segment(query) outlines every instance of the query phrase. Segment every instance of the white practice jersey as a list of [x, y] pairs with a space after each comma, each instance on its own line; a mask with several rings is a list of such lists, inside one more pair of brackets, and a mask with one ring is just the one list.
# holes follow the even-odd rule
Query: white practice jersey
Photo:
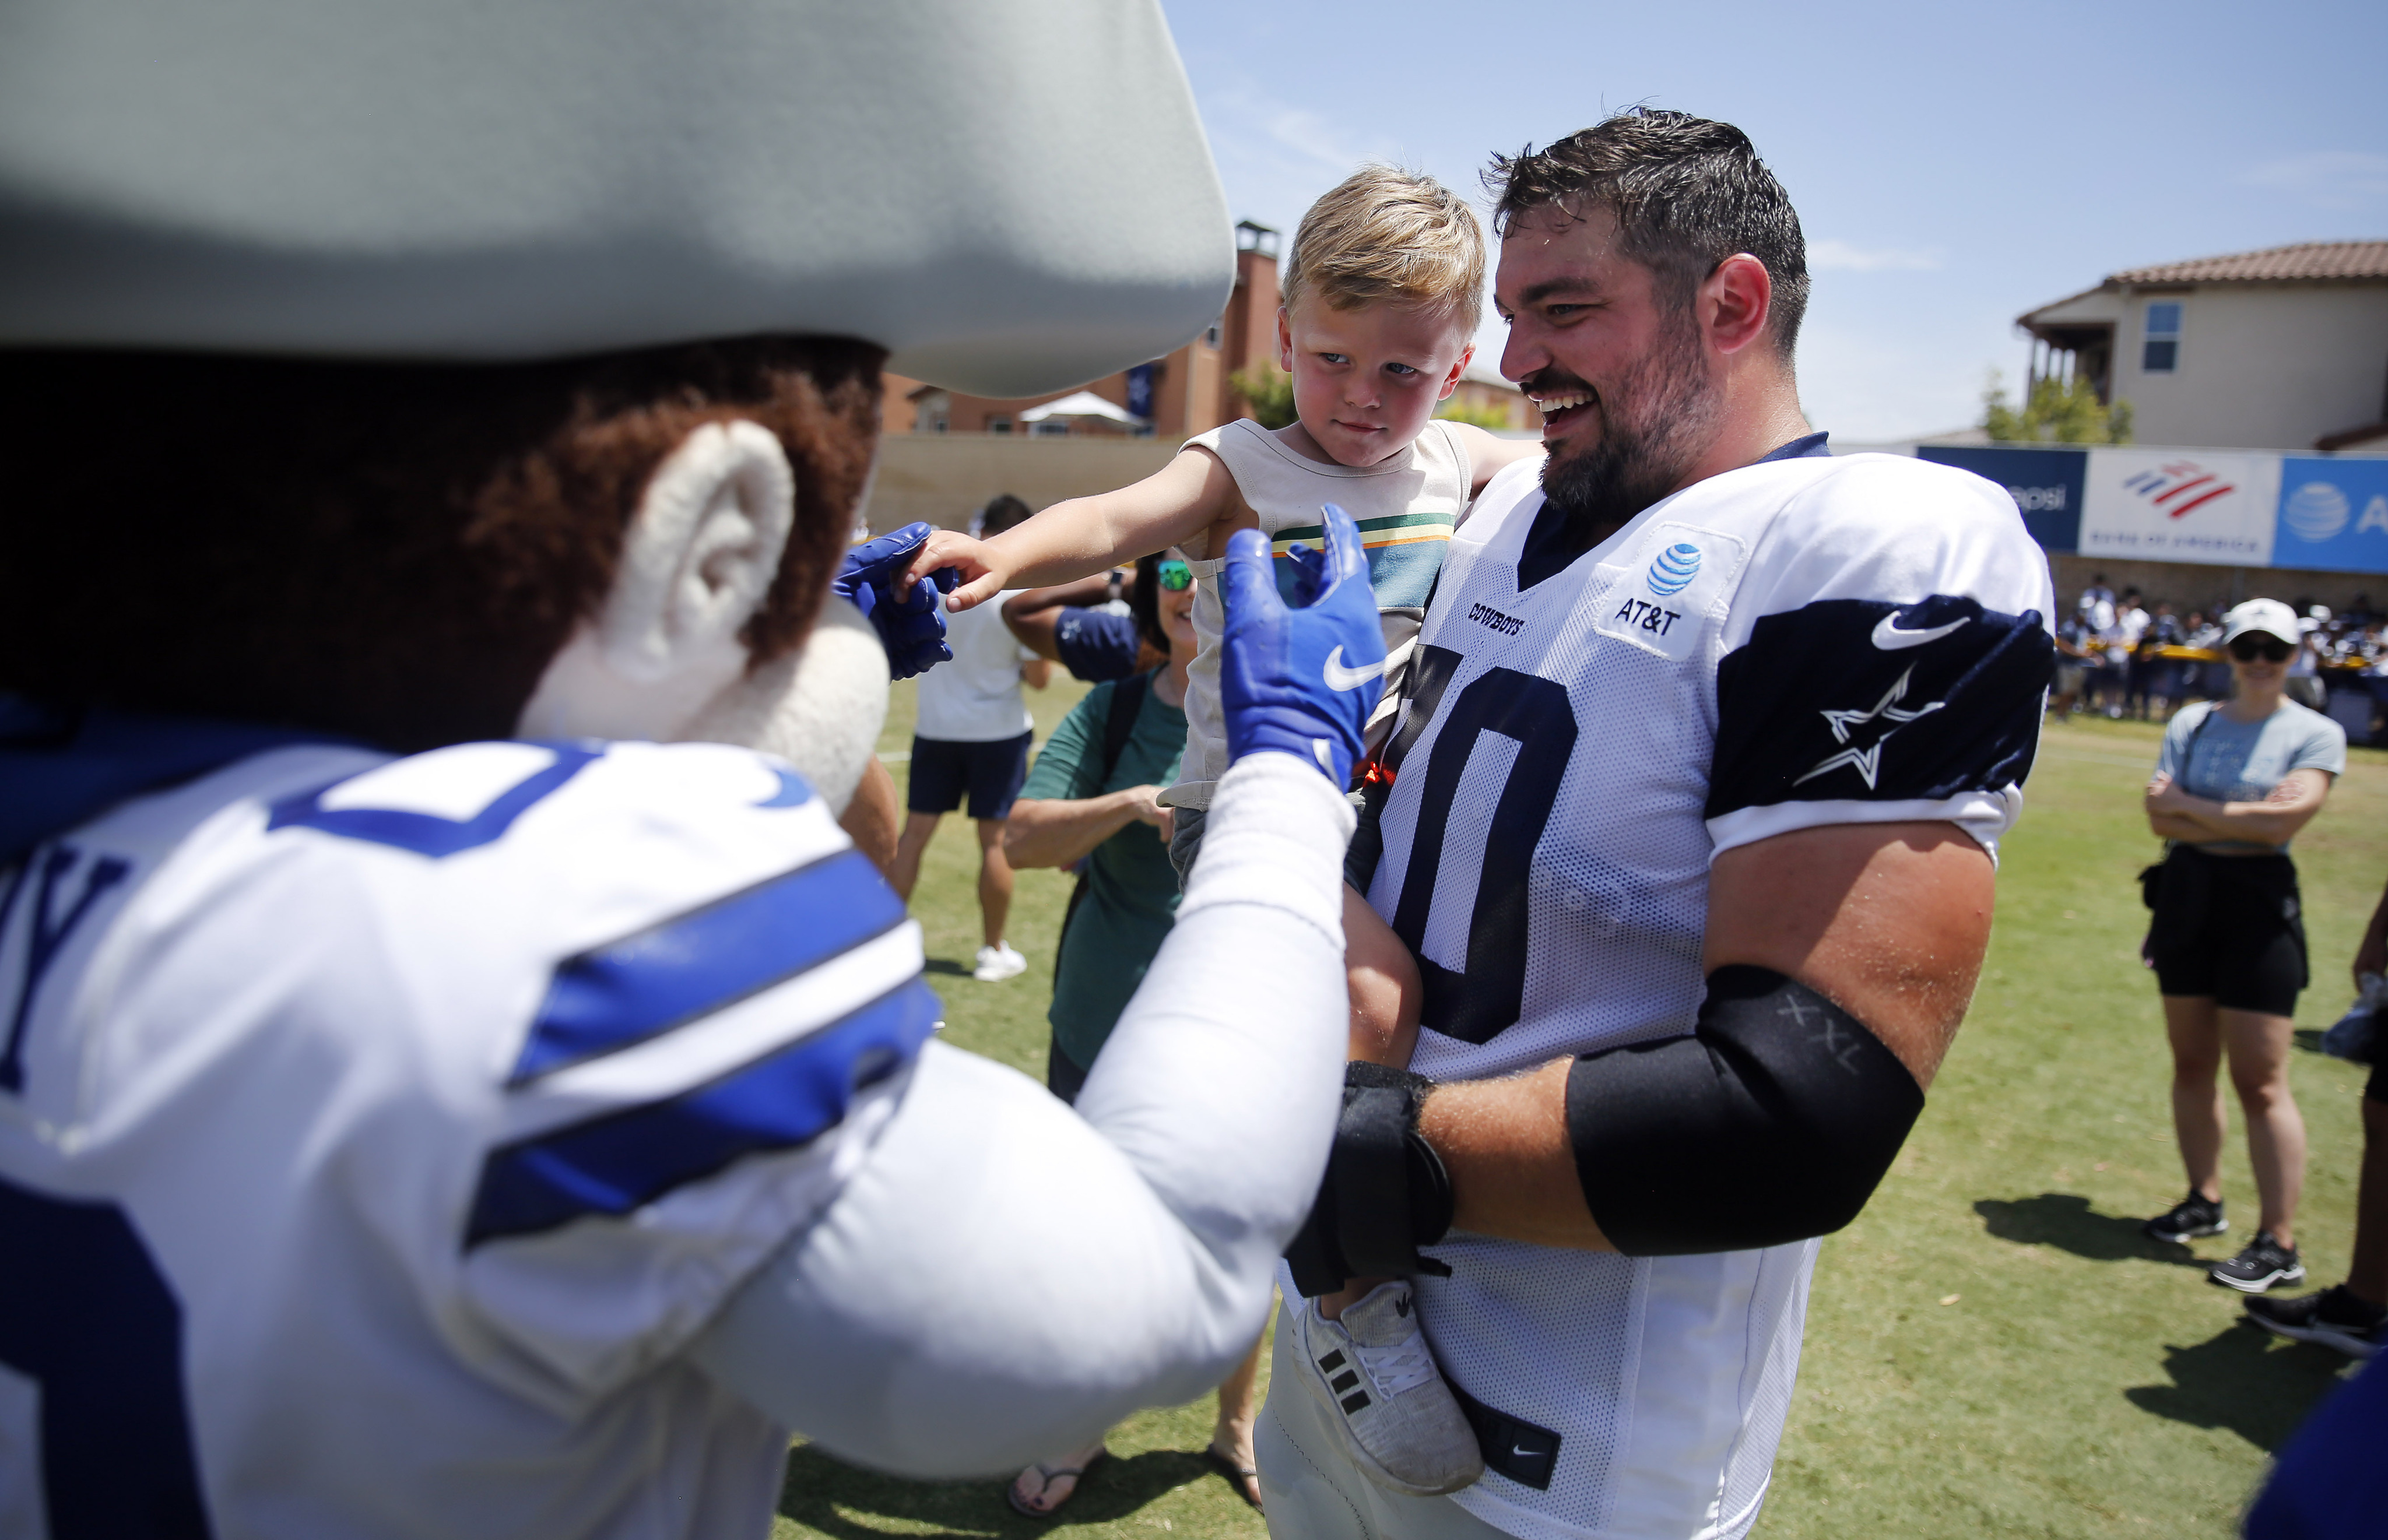
[[128, 802], [41, 843], [0, 885], [0, 995], [10, 1027], [0, 1058], [0, 1534], [652, 1536], [764, 1534], [781, 1476], [786, 1431], [680, 1357], [729, 1297], [832, 1199], [894, 1111], [939, 1011], [923, 983], [918, 928], [797, 776], [753, 752], [713, 746], [477, 743], [402, 758], [323, 745], [278, 748]]
[[[1863, 455], [1771, 460], [1698, 483], [1645, 511], [1602, 545], [1519, 591], [1518, 562], [1543, 501], [1533, 461], [1497, 475], [1451, 541], [1379, 820], [1384, 850], [1367, 897], [1421, 959], [1425, 1028], [1412, 1067], [1439, 1079], [1493, 1078], [1566, 1055], [1687, 1033], [1705, 991], [1700, 964], [1710, 862], [1719, 851], [1802, 827], [1870, 820], [1950, 819], [1990, 848], [2018, 813], [2051, 660], [2049, 567], [2003, 490], [1969, 473], [1911, 459]], [[1487, 1476], [1455, 1500], [1517, 1535], [1692, 1537], [1741, 1534], [1762, 1499], [1793, 1383], [1815, 1242], [1740, 1253], [1644, 1258], [1550, 1249], [1457, 1233], [1432, 1250], [1454, 1273], [1416, 1280], [1427, 1332], [1452, 1383], [1490, 1411]]]

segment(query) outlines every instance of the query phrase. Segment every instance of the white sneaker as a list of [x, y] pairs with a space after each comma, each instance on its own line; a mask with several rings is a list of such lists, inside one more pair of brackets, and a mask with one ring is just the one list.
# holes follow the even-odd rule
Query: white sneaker
[[1303, 1300], [1294, 1320], [1294, 1336], [1304, 1363], [1303, 1383], [1322, 1401], [1329, 1421], [1340, 1431], [1347, 1450], [1363, 1472], [1382, 1487], [1416, 1496], [1443, 1495], [1465, 1488], [1480, 1479], [1485, 1467], [1476, 1437], [1433, 1360], [1418, 1323], [1413, 1293], [1406, 1281], [1381, 1284], [1331, 1322], [1317, 1315], [1315, 1301]]
[[982, 946], [977, 952], [972, 978], [980, 981], [992, 982], [1005, 980], [1020, 975], [1025, 971], [1027, 964], [1023, 955], [1009, 946], [1008, 941], [990, 946]]

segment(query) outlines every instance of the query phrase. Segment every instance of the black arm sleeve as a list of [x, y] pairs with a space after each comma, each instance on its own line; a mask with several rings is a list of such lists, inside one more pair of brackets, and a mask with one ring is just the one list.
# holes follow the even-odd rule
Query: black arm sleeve
[[1907, 1068], [1871, 1031], [1823, 996], [1772, 970], [1735, 965], [1713, 973], [1693, 1035], [1581, 1056], [1569, 1070], [1565, 1108], [1579, 1176], [1591, 1214], [1612, 1243], [1628, 1256], [1683, 1255], [1758, 1248], [1829, 1233], [1854, 1219], [1890, 1165], [1924, 1105], [1924, 1095]]

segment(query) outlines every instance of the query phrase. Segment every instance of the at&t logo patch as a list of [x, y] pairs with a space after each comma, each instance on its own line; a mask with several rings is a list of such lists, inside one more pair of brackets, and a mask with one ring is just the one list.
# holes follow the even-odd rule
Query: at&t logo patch
[[1665, 523], [1645, 531], [1629, 562], [1603, 569], [1612, 576], [1601, 594], [1593, 629], [1653, 653], [1679, 661], [1692, 656], [1747, 559], [1747, 543], [1737, 536], [1679, 523]]
[[1702, 551], [1696, 545], [1686, 542], [1670, 545], [1653, 560], [1648, 570], [1647, 582], [1650, 591], [1662, 598], [1673, 596], [1688, 587], [1697, 575], [1702, 562]]

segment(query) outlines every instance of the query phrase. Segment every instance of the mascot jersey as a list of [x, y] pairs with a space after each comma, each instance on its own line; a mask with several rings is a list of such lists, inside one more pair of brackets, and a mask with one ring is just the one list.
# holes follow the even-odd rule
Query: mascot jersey
[[10, 1028], [0, 1060], [0, 1469], [27, 1470], [37, 1448], [43, 1481], [0, 1493], [0, 1533], [69, 1535], [703, 1535], [766, 1534], [786, 1449], [785, 1431], [675, 1356], [742, 1282], [828, 1203], [889, 1117], [939, 1010], [922, 981], [919, 929], [798, 777], [756, 754], [720, 746], [464, 744], [405, 759], [313, 743], [252, 754], [47, 835], [0, 882], [0, 992]]
[[[1562, 568], [1536, 570], [1529, 537], [1544, 506], [1533, 461], [1501, 472], [1453, 537], [1397, 744], [1397, 777], [1379, 816], [1384, 850], [1367, 897], [1421, 959], [1425, 1029], [1412, 1067], [1437, 1079], [1497, 1078], [1560, 1056], [1685, 1033], [1700, 1004], [1709, 863], [1718, 852], [1797, 827], [1855, 821], [1950, 819], [1990, 848], [2018, 813], [2050, 665], [2048, 564], [2003, 490], [1970, 474], [1902, 457], [1823, 455], [1820, 435], [1763, 461], [1703, 481], [1663, 500]], [[1640, 1258], [1554, 1249], [1456, 1233], [1434, 1250], [1454, 1276], [1416, 1280], [1426, 1332], [1454, 1385], [1528, 1428], [1456, 1501], [1503, 1530], [1526, 1537], [1741, 1534], [1761, 1501], [1792, 1387], [1815, 1242], [1730, 1254]]]

